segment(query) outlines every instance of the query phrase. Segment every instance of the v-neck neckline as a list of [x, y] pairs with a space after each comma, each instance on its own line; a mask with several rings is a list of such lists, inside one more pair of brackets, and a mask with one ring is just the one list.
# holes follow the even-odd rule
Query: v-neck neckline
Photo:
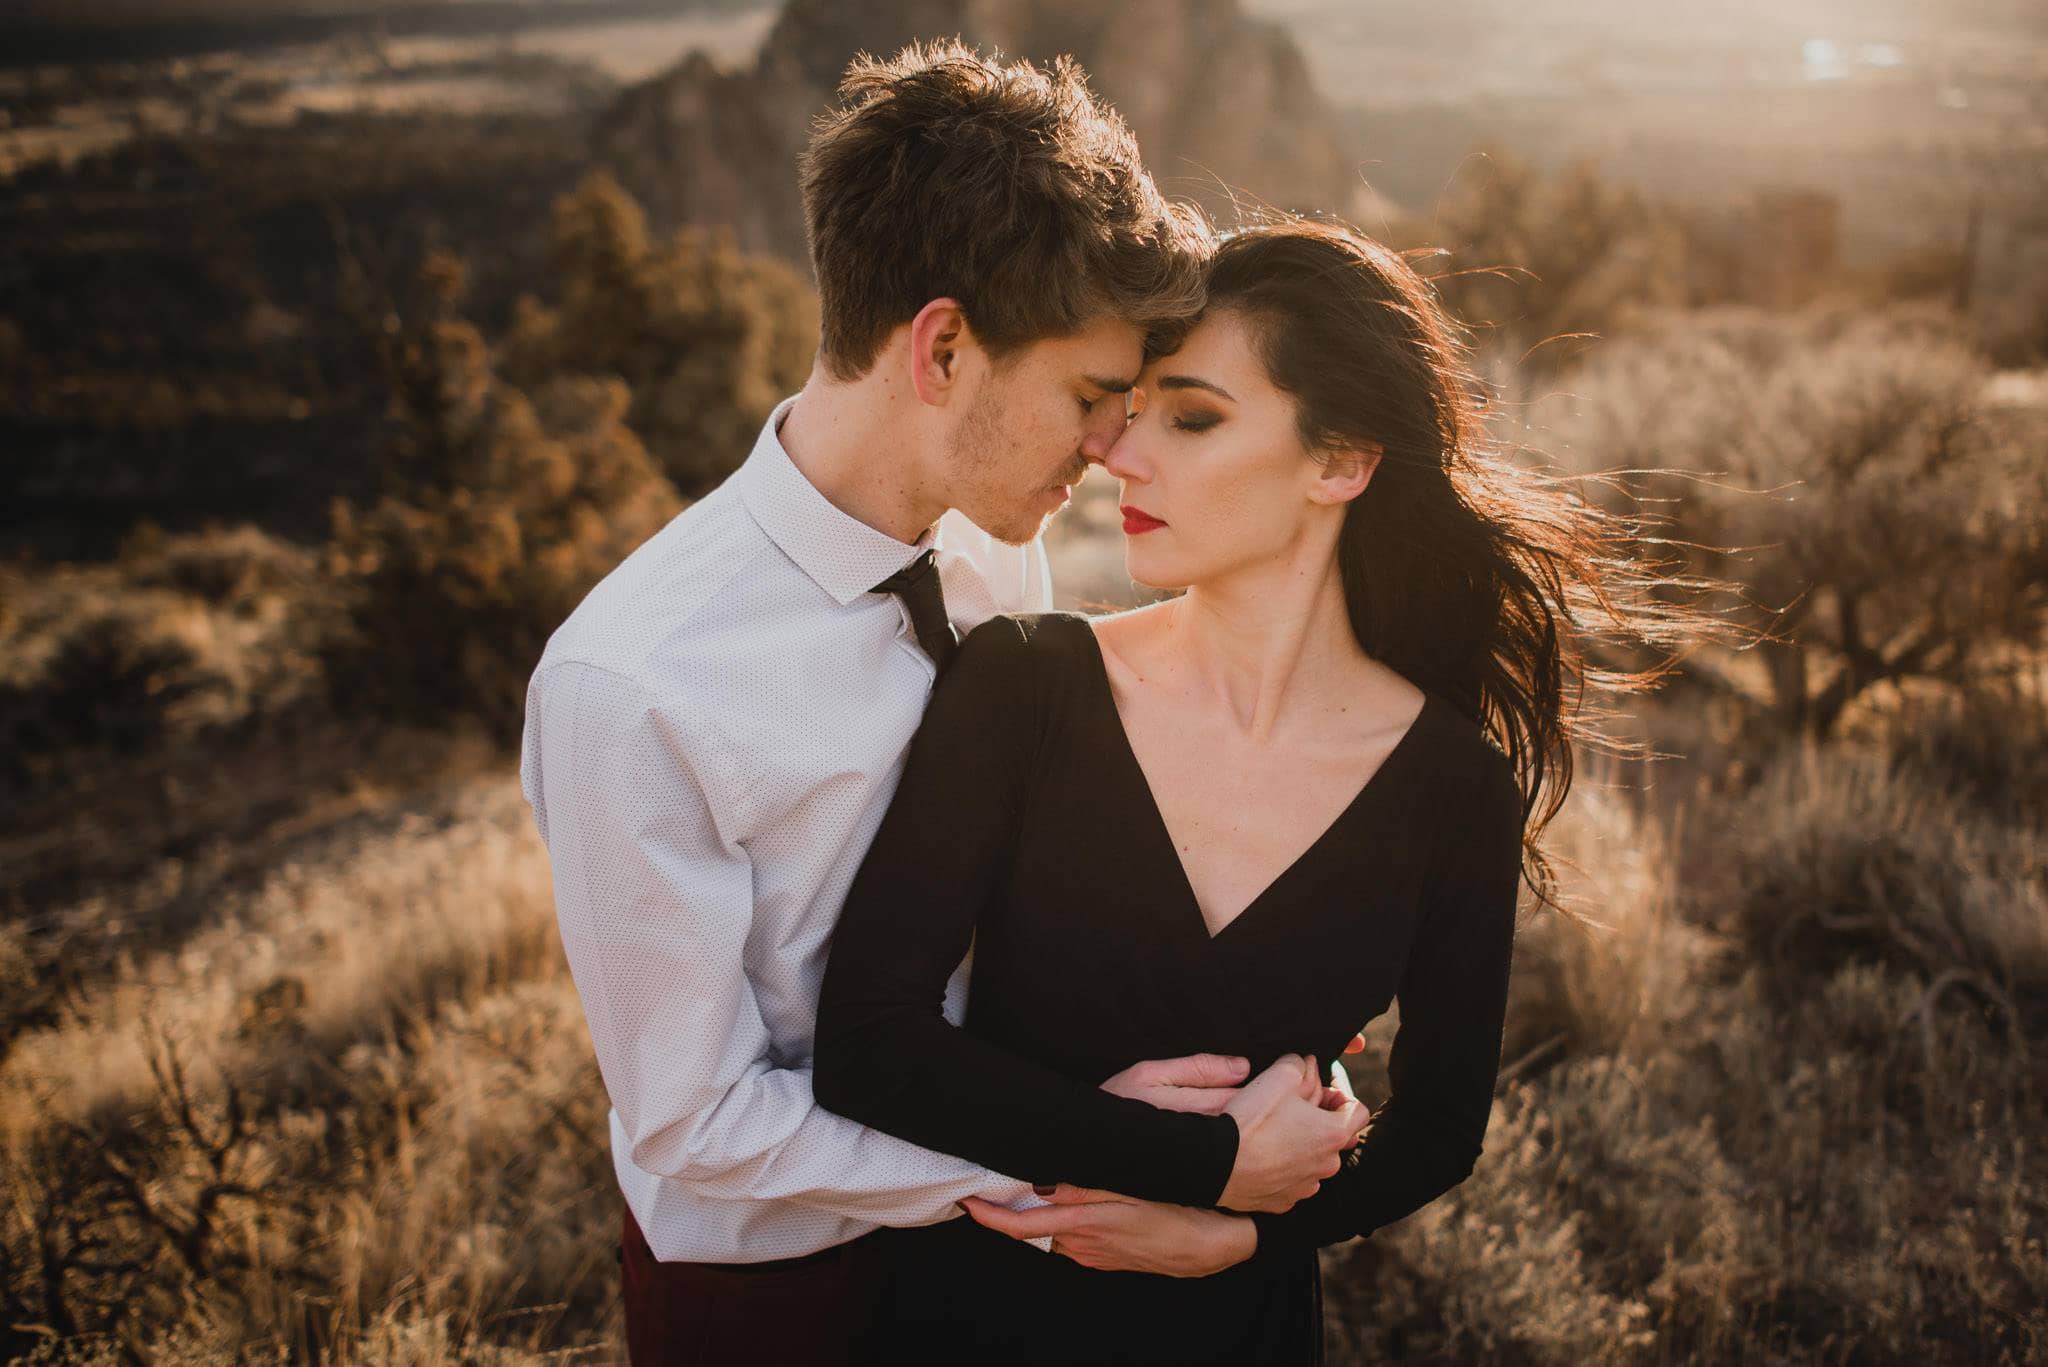
[[1230, 934], [1279, 889], [1302, 871], [1375, 791], [1381, 777], [1402, 757], [1438, 703], [1432, 691], [1418, 686], [1424, 702], [1396, 742], [1347, 803], [1297, 858], [1279, 871], [1221, 927], [1212, 932], [1175, 837], [1165, 819], [1149, 777], [1136, 754], [1116, 700], [1102, 644], [1092, 624], [1084, 617], [1080, 623], [1092, 646], [1101, 698], [1130, 775], [1134, 777], [1151, 815], [1151, 828], [1177, 873], [1183, 898], [1193, 918], [1193, 929], [1210, 945]]

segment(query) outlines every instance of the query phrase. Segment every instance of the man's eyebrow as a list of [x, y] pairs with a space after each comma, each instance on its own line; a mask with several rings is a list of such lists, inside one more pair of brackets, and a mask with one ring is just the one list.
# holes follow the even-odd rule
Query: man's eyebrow
[[1235, 397], [1219, 386], [1196, 377], [1184, 375], [1166, 375], [1157, 380], [1157, 387], [1163, 390], [1197, 389], [1210, 392], [1235, 403]]
[[1086, 382], [1108, 393], [1127, 393], [1135, 387], [1135, 379], [1106, 378], [1090, 375], [1083, 377]]

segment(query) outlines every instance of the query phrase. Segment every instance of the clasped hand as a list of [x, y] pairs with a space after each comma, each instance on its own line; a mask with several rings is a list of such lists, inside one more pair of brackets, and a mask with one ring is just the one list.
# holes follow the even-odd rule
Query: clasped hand
[[1051, 1204], [1017, 1212], [973, 1196], [960, 1204], [981, 1224], [1022, 1241], [1050, 1236], [1050, 1250], [1091, 1268], [1204, 1277], [1241, 1262], [1256, 1250], [1256, 1230], [1240, 1210], [1282, 1211], [1310, 1195], [1341, 1166], [1341, 1152], [1356, 1142], [1370, 1113], [1347, 1090], [1323, 1084], [1314, 1058], [1287, 1054], [1250, 1082], [1239, 1085], [1250, 1068], [1246, 1059], [1199, 1054], [1179, 1059], [1141, 1062], [1103, 1082], [1103, 1089], [1166, 1109], [1232, 1115], [1241, 1129], [1237, 1163], [1216, 1210], [1167, 1204], [1066, 1184], [1034, 1189]]

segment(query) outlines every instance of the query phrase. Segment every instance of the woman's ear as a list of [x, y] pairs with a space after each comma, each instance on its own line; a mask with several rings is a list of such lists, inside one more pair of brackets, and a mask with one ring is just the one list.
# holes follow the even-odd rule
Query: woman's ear
[[909, 331], [911, 384], [920, 399], [928, 405], [945, 407], [962, 374], [962, 354], [975, 344], [963, 310], [957, 299], [940, 298], [929, 301], [911, 321]]
[[1310, 494], [1312, 501], [1332, 505], [1344, 503], [1356, 498], [1366, 488], [1384, 453], [1384, 448], [1378, 443], [1369, 442], [1326, 450]]

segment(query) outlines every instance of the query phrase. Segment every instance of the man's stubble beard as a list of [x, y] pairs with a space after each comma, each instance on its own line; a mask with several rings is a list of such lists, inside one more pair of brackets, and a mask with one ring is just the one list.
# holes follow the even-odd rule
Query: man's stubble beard
[[[956, 507], [987, 534], [1008, 545], [1023, 546], [1039, 536], [1050, 516], [1030, 506], [1052, 483], [1019, 496], [1005, 481], [1008, 450], [1004, 443], [1008, 435], [1007, 408], [996, 400], [992, 386], [984, 386], [958, 426], [949, 453], [950, 469], [958, 482]], [[1086, 461], [1076, 457], [1081, 472], [1073, 477], [1078, 480], [1087, 469]]]

